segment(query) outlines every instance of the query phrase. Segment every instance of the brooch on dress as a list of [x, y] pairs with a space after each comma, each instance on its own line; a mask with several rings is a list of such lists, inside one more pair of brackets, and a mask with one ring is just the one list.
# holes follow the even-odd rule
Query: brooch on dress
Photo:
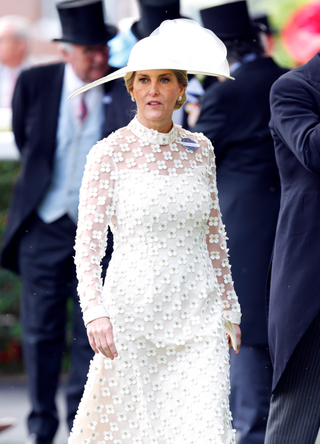
[[193, 151], [197, 150], [199, 147], [200, 146], [199, 143], [188, 138], [183, 138], [182, 140], [181, 138], [181, 143], [184, 147], [189, 149]]

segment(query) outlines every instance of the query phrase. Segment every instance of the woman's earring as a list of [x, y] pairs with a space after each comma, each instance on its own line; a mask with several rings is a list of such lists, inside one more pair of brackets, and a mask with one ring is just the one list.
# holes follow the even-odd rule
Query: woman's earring
[[133, 102], [135, 102], [135, 100], [133, 96], [131, 96], [132, 103]]
[[178, 99], [178, 101], [181, 101], [182, 100], [182, 96], [179, 96]]

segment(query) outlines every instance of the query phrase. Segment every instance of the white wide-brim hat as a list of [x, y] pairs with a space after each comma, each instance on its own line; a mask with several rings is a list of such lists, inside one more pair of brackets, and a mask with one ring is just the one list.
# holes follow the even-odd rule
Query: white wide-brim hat
[[123, 77], [130, 72], [158, 69], [183, 70], [190, 74], [212, 76], [220, 76], [233, 79], [230, 75], [229, 67], [226, 56], [227, 52], [226, 48], [222, 41], [210, 30], [204, 28], [198, 23], [192, 20], [185, 19], [165, 20], [150, 36], [138, 41], [132, 49], [126, 66], [75, 91], [69, 98], [74, 96], [100, 84]]

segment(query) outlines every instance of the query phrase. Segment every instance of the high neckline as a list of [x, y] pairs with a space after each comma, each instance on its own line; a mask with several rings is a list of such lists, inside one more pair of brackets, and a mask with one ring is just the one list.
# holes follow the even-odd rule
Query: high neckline
[[156, 130], [147, 128], [140, 123], [136, 117], [128, 124], [128, 129], [136, 136], [142, 139], [146, 140], [150, 143], [154, 144], [165, 145], [172, 143], [176, 140], [177, 136], [177, 127], [173, 122], [173, 127], [169, 133], [161, 133]]

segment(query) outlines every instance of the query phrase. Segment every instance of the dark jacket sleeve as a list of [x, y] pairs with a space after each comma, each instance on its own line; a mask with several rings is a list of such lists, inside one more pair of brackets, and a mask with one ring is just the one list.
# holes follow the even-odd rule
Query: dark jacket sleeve
[[226, 127], [227, 117], [215, 84], [214, 84], [205, 92], [202, 103], [200, 116], [195, 126], [192, 130], [194, 132], [202, 132], [212, 143], [215, 149], [216, 155], [224, 139], [224, 131]]
[[320, 124], [319, 107], [312, 92], [313, 90], [308, 83], [302, 80], [296, 79], [291, 76], [282, 76], [273, 86], [270, 93], [271, 115], [272, 117], [270, 126], [306, 169], [316, 174], [320, 175]]
[[25, 125], [28, 106], [27, 89], [24, 80], [25, 74], [26, 73], [22, 72], [19, 77], [16, 84], [13, 97], [12, 104], [12, 123], [13, 131], [18, 149], [22, 152], [26, 139]]

